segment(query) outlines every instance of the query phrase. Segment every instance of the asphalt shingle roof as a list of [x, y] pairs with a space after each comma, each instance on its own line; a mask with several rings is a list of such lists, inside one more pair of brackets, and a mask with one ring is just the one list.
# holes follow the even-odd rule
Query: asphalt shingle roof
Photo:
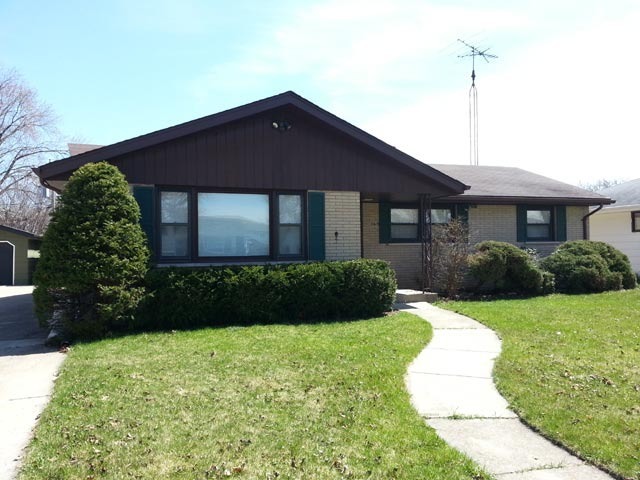
[[536, 199], [540, 200], [549, 199], [565, 199], [583, 204], [611, 203], [609, 197], [515, 167], [438, 164], [432, 164], [433, 167], [452, 177], [472, 187], [457, 197], [475, 197], [491, 199], [510, 198]]
[[615, 200], [616, 202], [615, 206], [634, 205], [640, 204], [640, 178], [636, 179], [601, 190], [598, 193], [605, 195]]

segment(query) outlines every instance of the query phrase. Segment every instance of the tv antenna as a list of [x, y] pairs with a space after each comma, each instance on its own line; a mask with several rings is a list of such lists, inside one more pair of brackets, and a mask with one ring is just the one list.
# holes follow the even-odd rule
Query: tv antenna
[[469, 92], [469, 118], [470, 140], [470, 165], [479, 165], [478, 154], [478, 100], [477, 89], [475, 85], [475, 57], [481, 57], [488, 63], [490, 59], [499, 58], [495, 55], [488, 53], [489, 48], [482, 50], [459, 39], [457, 40], [470, 50], [465, 55], [458, 55], [458, 58], [472, 57], [472, 72], [471, 76], [472, 82]]

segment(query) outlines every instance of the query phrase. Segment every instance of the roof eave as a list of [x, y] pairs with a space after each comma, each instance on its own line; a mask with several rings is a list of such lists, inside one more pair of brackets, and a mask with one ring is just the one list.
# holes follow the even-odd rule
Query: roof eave
[[471, 203], [495, 205], [510, 205], [523, 204], [544, 205], [555, 204], [571, 206], [609, 205], [616, 202], [609, 198], [554, 197], [542, 196], [497, 196], [475, 195], [465, 195], [448, 196], [444, 200], [454, 203]]
[[26, 231], [3, 225], [0, 225], [0, 231], [4, 231], [18, 235], [23, 236], [27, 238], [36, 240], [40, 240], [43, 238], [42, 237]]

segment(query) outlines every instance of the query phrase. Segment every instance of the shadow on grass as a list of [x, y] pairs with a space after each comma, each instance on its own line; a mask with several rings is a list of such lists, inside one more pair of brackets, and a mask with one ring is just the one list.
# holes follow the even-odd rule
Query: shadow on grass
[[190, 332], [204, 330], [216, 330], [234, 327], [278, 326], [289, 326], [322, 325], [355, 322], [394, 315], [399, 312], [395, 308], [394, 310], [368, 316], [340, 317], [325, 318], [295, 319], [275, 319], [272, 321], [241, 321], [226, 319], [215, 319], [208, 322], [199, 321], [190, 325], [176, 326], [172, 328], [164, 327], [158, 327], [151, 325], [143, 325], [120, 330], [110, 331], [106, 336], [98, 338], [80, 338], [70, 341], [61, 339], [61, 343], [84, 344], [89, 344], [101, 341], [107, 339], [114, 339], [145, 334], [154, 334], [163, 333], [170, 334], [180, 332]]
[[454, 298], [448, 298], [444, 297], [438, 302], [455, 302], [459, 301], [480, 302], [487, 302], [507, 300], [528, 300], [538, 298], [547, 298], [558, 295], [574, 297], [593, 295], [597, 295], [605, 293], [610, 293], [640, 290], [640, 285], [633, 289], [628, 289], [610, 290], [586, 292], [557, 291], [552, 293], [542, 294], [503, 293], [474, 293], [470, 292], [458, 295]]

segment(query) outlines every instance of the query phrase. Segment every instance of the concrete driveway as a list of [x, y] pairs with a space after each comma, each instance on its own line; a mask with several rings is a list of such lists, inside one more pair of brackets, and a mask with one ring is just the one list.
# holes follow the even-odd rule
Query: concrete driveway
[[65, 357], [60, 353], [43, 345], [48, 331], [39, 327], [33, 314], [32, 287], [12, 287], [0, 286], [0, 426], [0, 480], [6, 480], [14, 478], [19, 468], [22, 452], [31, 437], [33, 427], [49, 399], [57, 373]]

